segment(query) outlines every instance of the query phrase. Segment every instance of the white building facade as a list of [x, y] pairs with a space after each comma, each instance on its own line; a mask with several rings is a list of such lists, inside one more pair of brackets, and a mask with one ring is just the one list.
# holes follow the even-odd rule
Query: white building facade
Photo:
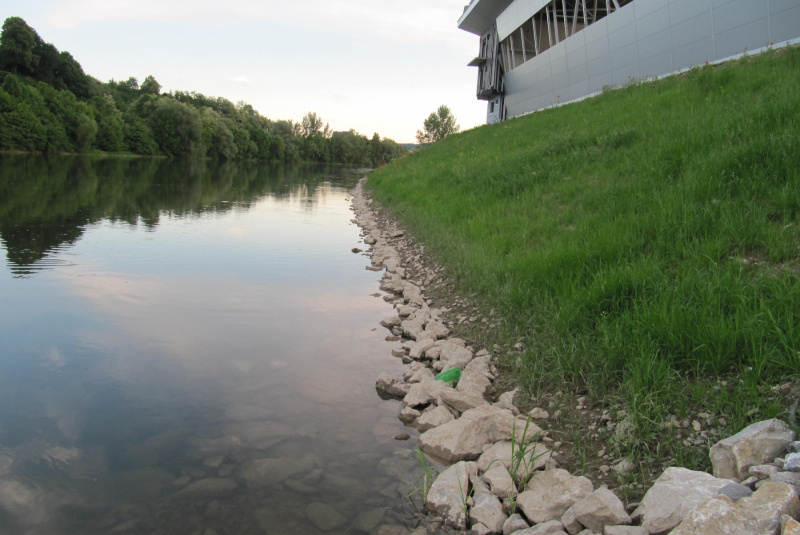
[[457, 23], [460, 28], [480, 37], [479, 55], [468, 65], [478, 67], [477, 99], [487, 100], [487, 124], [595, 94], [610, 86], [619, 86], [638, 80], [657, 77], [694, 67], [800, 41], [800, 0], [472, 0]]

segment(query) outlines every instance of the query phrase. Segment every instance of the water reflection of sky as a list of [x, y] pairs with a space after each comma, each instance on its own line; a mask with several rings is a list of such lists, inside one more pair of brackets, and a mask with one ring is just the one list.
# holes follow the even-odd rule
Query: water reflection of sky
[[[390, 455], [396, 448], [391, 437], [404, 429], [395, 416], [396, 406], [378, 401], [373, 386], [378, 373], [400, 370], [376, 322], [391, 310], [383, 300], [369, 295], [377, 290], [377, 275], [364, 269], [368, 260], [350, 250], [360, 244], [345, 190], [326, 184], [304, 195], [262, 198], [246, 207], [174, 217], [162, 213], [157, 227], [100, 221], [90, 224], [74, 244], [49, 253], [57, 262], [27, 278], [14, 278], [7, 265], [0, 267], [0, 452], [14, 461], [0, 470], [0, 509], [18, 508], [0, 519], [17, 526], [59, 522], [57, 514], [39, 509], [100, 499], [105, 507], [98, 514], [124, 516], [116, 510], [129, 495], [115, 488], [123, 478], [133, 478], [157, 500], [172, 492], [171, 482], [193, 461], [190, 453], [233, 437], [240, 442], [223, 451], [227, 463], [245, 456], [267, 455], [294, 435], [306, 437], [310, 455]], [[30, 467], [53, 457], [64, 457], [36, 477]], [[29, 503], [11, 507], [9, 495], [33, 493]], [[159, 469], [162, 475], [141, 481], [139, 471]], [[21, 456], [24, 449], [42, 455], [33, 465]], [[59, 478], [58, 491], [41, 491], [56, 474]], [[234, 467], [230, 479], [242, 486]]]

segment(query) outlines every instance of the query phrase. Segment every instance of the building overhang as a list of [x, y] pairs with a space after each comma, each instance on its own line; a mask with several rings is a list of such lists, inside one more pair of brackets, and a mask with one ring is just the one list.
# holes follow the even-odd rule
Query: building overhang
[[476, 67], [481, 65], [485, 63], [487, 60], [487, 58], [481, 57], [476, 57], [468, 63], [468, 66], [472, 67]]
[[465, 8], [464, 12], [458, 22], [458, 28], [480, 36], [487, 32], [495, 23], [498, 16], [511, 4], [513, 0], [474, 0]]

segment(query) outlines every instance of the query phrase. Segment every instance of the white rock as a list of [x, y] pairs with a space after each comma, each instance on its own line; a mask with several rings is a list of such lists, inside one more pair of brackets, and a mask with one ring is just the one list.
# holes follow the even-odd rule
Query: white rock
[[[515, 428], [519, 429], [525, 426], [525, 421], [516, 420], [510, 411], [494, 407], [490, 405], [483, 405], [464, 412], [459, 418], [421, 434], [418, 440], [419, 447], [425, 452], [451, 462], [462, 460], [470, 460], [478, 458], [483, 450], [483, 446], [503, 440], [510, 440]], [[528, 439], [532, 440], [540, 429], [531, 424], [530, 435]]]
[[517, 496], [517, 490], [508, 469], [500, 463], [497, 463], [483, 473], [483, 480], [489, 487], [492, 493], [502, 498], [513, 496]]
[[706, 499], [717, 495], [718, 491], [732, 482], [728, 479], [716, 478], [707, 473], [689, 470], [684, 468], [670, 467], [659, 477], [645, 495], [634, 516], [640, 515], [644, 518], [642, 524], [652, 535], [659, 535], [667, 532], [679, 524], [690, 510]]
[[456, 391], [468, 392], [482, 396], [491, 390], [492, 385], [491, 380], [492, 375], [489, 370], [489, 357], [478, 357], [469, 362], [464, 369], [456, 387]]
[[504, 523], [507, 518], [500, 500], [494, 495], [490, 493], [476, 493], [474, 496], [474, 502], [469, 512], [469, 518], [472, 523], [480, 523], [484, 525], [489, 529], [491, 533], [502, 533]]
[[517, 393], [517, 389], [504, 393], [499, 396], [498, 401], [494, 404], [499, 407], [511, 410], [513, 414], [518, 415], [520, 412], [518, 408], [514, 405], [513, 401]]
[[782, 421], [774, 419], [758, 422], [751, 425], [734, 435], [720, 441], [711, 448], [710, 457], [713, 468], [713, 472], [716, 477], [743, 480], [748, 477], [748, 471], [751, 466], [770, 463], [776, 457], [782, 454], [795, 439], [795, 433]]
[[408, 380], [408, 383], [421, 383], [435, 380], [435, 376], [433, 372], [430, 368], [424, 367], [415, 372]]
[[443, 519], [450, 525], [459, 529], [466, 529], [466, 505], [469, 494], [469, 477], [477, 472], [477, 465], [473, 462], [458, 462], [439, 474], [428, 492], [425, 504], [427, 511]]
[[758, 477], [760, 479], [766, 479], [770, 477], [770, 476], [779, 472], [779, 470], [776, 466], [769, 464], [762, 465], [751, 466], [748, 471], [749, 475]]
[[573, 504], [562, 516], [561, 521], [570, 534], [576, 534], [583, 529], [582, 526], [597, 532], [602, 532], [605, 527], [632, 523], [631, 519], [625, 510], [625, 506], [614, 493], [605, 487], [601, 487]]
[[454, 420], [453, 415], [444, 406], [439, 406], [432, 410], [424, 413], [417, 419], [417, 428], [419, 432], [424, 432]]
[[794, 488], [786, 484], [766, 481], [762, 487], [750, 497], [734, 502], [727, 496], [718, 496], [705, 500], [691, 511], [676, 529], [670, 533], [673, 535], [775, 535], [780, 531], [782, 515], [796, 516], [800, 510], [800, 502]]
[[453, 367], [457, 367], [463, 370], [473, 359], [473, 353], [464, 347], [457, 344], [450, 339], [441, 346], [439, 357], [437, 364], [438, 369], [447, 369]]
[[518, 531], [526, 529], [530, 526], [521, 515], [517, 514], [511, 514], [505, 522], [503, 528], [503, 535], [510, 535]]
[[413, 424], [416, 420], [421, 414], [418, 410], [414, 409], [408, 406], [402, 409], [399, 414], [398, 418], [405, 424]]
[[453, 389], [443, 382], [436, 380], [412, 384], [407, 395], [403, 399], [404, 403], [412, 407], [418, 407], [427, 405], [438, 399], [444, 389]]
[[441, 321], [430, 321], [425, 327], [425, 331], [432, 333], [435, 339], [443, 339], [447, 337], [450, 333], [450, 329], [445, 326]]
[[533, 408], [529, 413], [530, 418], [534, 420], [547, 419], [550, 415], [546, 410], [539, 408]]
[[415, 317], [417, 316], [410, 316], [410, 317], [402, 321], [400, 326], [402, 330], [404, 335], [413, 340], [417, 340], [418, 338], [424, 330], [424, 324], [422, 320]]
[[386, 328], [391, 330], [392, 327], [399, 326], [402, 320], [400, 316], [390, 316], [380, 321], [380, 325]]
[[630, 472], [634, 470], [635, 466], [632, 462], [627, 459], [624, 459], [612, 466], [613, 471], [620, 475], [625, 474]]
[[800, 493], [800, 477], [800, 473], [792, 472], [779, 472], [768, 477], [770, 481], [781, 482], [789, 484], [795, 487]]
[[791, 453], [786, 455], [784, 459], [784, 471], [795, 472], [800, 472], [800, 453]]
[[529, 483], [526, 491], [522, 492], [517, 498], [517, 505], [531, 522], [540, 523], [555, 520], [560, 520], [563, 515], [575, 502], [591, 493], [593, 489], [593, 484], [588, 478], [581, 476], [577, 477], [562, 469], [553, 469], [537, 474]]
[[426, 351], [433, 347], [435, 341], [431, 339], [425, 339], [416, 342], [412, 345], [409, 351], [409, 357], [416, 360], [420, 360], [424, 356]]
[[458, 391], [454, 389], [448, 389], [446, 390], [442, 390], [440, 398], [442, 402], [459, 412], [464, 412], [482, 405], [488, 404], [488, 402], [480, 395], [462, 391]]

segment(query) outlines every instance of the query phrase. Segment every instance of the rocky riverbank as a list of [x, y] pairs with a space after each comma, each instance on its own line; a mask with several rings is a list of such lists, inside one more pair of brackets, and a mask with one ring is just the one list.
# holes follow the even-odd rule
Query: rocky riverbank
[[[446, 306], [437, 308], [426, 294], [429, 287], [447, 288], [440, 268], [423, 259], [424, 249], [414, 244], [393, 221], [381, 217], [363, 191], [364, 178], [353, 192], [353, 209], [365, 243], [370, 247], [371, 264], [367, 269], [385, 272], [381, 284], [386, 300], [393, 303], [397, 312], [380, 323], [391, 332], [388, 338], [400, 344], [391, 353], [408, 364], [402, 378], [379, 376], [376, 387], [380, 394], [404, 401], [398, 418], [421, 431], [418, 441], [419, 450], [450, 465], [435, 480], [425, 495], [425, 508], [436, 520], [413, 532], [418, 535], [450, 528], [478, 534], [501, 533], [505, 535], [590, 534], [620, 535], [691, 534], [800, 533], [798, 489], [800, 482], [800, 452], [794, 431], [778, 419], [761, 422], [715, 444], [710, 453], [715, 475], [674, 467], [665, 469], [639, 503], [625, 503], [617, 489], [571, 473], [559, 466], [561, 443], [550, 436], [543, 421], [550, 417], [545, 409], [536, 406], [523, 414], [514, 403], [515, 391], [498, 392], [497, 348], [475, 348], [468, 341], [450, 335], [456, 324], [479, 321], [491, 328], [492, 318], [475, 318]], [[630, 462], [623, 458], [600, 472], [622, 474], [634, 468]], [[458, 367], [461, 376], [456, 383], [435, 380], [436, 373]], [[706, 432], [699, 421], [691, 421], [691, 429], [698, 434]], [[453, 307], [466, 304], [452, 296]], [[603, 414], [599, 419], [609, 422], [612, 416]], [[577, 399], [579, 410], [585, 400]]]

